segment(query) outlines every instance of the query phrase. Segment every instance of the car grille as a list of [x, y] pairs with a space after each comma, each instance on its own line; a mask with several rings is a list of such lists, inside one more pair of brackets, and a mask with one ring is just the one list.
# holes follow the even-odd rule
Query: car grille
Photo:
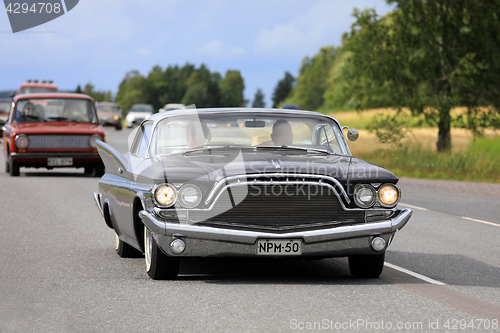
[[54, 148], [69, 149], [73, 148], [76, 149], [80, 149], [89, 148], [89, 142], [88, 144], [89, 135], [30, 135], [29, 138], [30, 141], [29, 148], [37, 149], [44, 148]]
[[266, 231], [273, 232], [287, 232], [301, 230], [309, 230], [321, 228], [329, 228], [337, 226], [364, 223], [365, 219], [364, 211], [352, 210], [344, 210], [337, 196], [330, 187], [318, 185], [287, 184], [233, 186], [219, 198], [211, 211], [190, 211], [190, 219], [197, 220], [199, 225], [203, 225], [215, 227]]

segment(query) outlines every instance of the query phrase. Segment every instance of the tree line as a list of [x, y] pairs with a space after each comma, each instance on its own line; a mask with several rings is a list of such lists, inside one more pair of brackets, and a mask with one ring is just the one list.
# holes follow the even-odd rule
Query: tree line
[[[143, 103], [153, 105], [156, 110], [168, 103], [180, 103], [186, 105], [195, 104], [199, 108], [218, 107], [245, 107], [250, 102], [244, 99], [244, 79], [239, 70], [227, 70], [223, 78], [218, 72], [212, 72], [203, 64], [198, 68], [188, 63], [183, 66], [169, 66], [163, 70], [160, 65], [154, 66], [147, 76], [143, 76], [136, 70], [129, 71], [121, 82], [115, 100], [126, 113], [133, 104]], [[277, 83], [272, 98], [273, 103], [272, 107], [278, 107], [289, 95], [295, 83], [295, 79], [289, 72], [285, 72], [284, 78]], [[91, 83], [87, 83], [82, 90], [80, 84], [74, 92], [83, 93], [91, 96], [97, 101], [113, 101], [111, 91], [98, 91]], [[259, 87], [255, 94], [251, 107], [265, 107], [265, 95]]]

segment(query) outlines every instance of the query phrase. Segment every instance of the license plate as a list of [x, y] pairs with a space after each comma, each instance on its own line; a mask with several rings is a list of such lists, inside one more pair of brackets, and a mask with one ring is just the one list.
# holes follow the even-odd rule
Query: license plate
[[302, 254], [302, 241], [299, 239], [265, 239], [263, 240], [258, 240], [257, 245], [257, 255], [298, 255]]
[[73, 158], [71, 157], [67, 158], [48, 158], [47, 164], [49, 165], [47, 166], [69, 166], [73, 165]]

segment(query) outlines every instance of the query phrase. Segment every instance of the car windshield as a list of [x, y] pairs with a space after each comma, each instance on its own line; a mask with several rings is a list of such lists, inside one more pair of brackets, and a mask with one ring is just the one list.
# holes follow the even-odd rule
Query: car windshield
[[41, 93], [50, 93], [59, 91], [55, 88], [51, 87], [22, 87], [19, 92], [19, 94]]
[[97, 111], [100, 112], [118, 112], [119, 110], [119, 106], [117, 105], [97, 105]]
[[86, 99], [62, 98], [54, 98], [46, 99], [41, 98], [37, 99], [22, 99], [17, 102], [13, 123], [32, 122], [64, 121], [79, 122], [97, 123], [97, 119], [93, 104], [90, 100]]
[[184, 153], [198, 151], [202, 152], [207, 148], [233, 149], [248, 148], [254, 150], [277, 150], [281, 152], [298, 153], [319, 153], [349, 155], [351, 154], [338, 124], [330, 118], [325, 116], [271, 113], [254, 113], [226, 112], [214, 114], [195, 114], [167, 117], [159, 121], [153, 133], [152, 143], [150, 145], [150, 154], [155, 155]]
[[130, 111], [133, 112], [153, 112], [153, 107], [148, 105], [141, 105], [139, 106], [133, 106]]

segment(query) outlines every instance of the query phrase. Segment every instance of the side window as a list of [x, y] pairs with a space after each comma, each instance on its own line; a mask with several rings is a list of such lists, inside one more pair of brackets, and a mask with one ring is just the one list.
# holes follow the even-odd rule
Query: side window
[[139, 129], [137, 133], [136, 138], [134, 145], [134, 149], [131, 151], [136, 155], [141, 156], [145, 156], [146, 154], [149, 141], [151, 133], [153, 123], [151, 122], [147, 122], [149, 123], [146, 123]]
[[336, 153], [343, 153], [341, 147], [340, 147], [333, 129], [331, 125], [323, 124], [317, 127], [318, 133], [318, 144], [322, 146], [327, 146], [325, 147], [331, 148], [332, 151]]

